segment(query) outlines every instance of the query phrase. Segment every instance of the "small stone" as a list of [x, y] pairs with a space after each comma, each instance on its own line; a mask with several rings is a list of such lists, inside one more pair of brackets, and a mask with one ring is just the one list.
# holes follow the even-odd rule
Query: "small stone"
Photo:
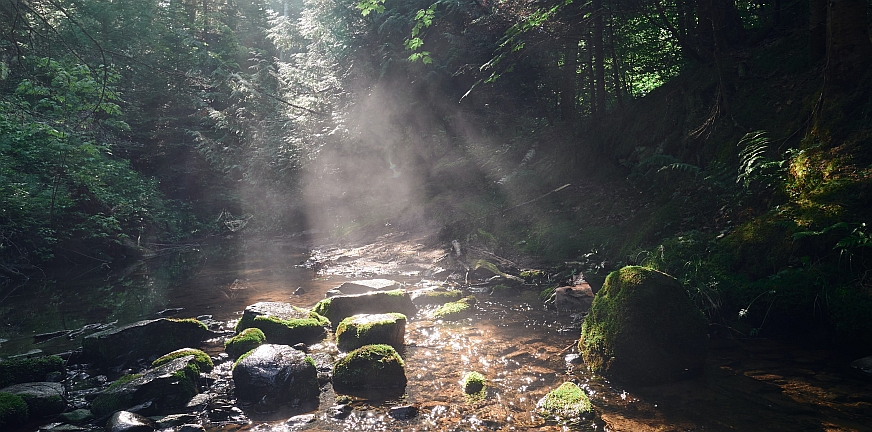
[[286, 425], [293, 427], [302, 426], [306, 424], [312, 423], [316, 420], [316, 416], [313, 414], [302, 414], [304, 415], [299, 415], [291, 417], [286, 421]]
[[59, 419], [65, 422], [70, 423], [77, 424], [86, 422], [93, 418], [93, 414], [90, 410], [86, 409], [76, 409], [76, 410], [68, 412], [63, 413], [59, 415]]
[[193, 424], [189, 423], [190, 424], [185, 424], [180, 426], [177, 430], [176, 432], [205, 432], [205, 428], [201, 425], [197, 424]]
[[294, 345], [291, 347], [297, 350], [306, 353], [308, 353], [308, 346], [304, 343], [298, 343]]
[[343, 419], [349, 416], [352, 411], [352, 406], [345, 404], [341, 404], [330, 407], [326, 411], [332, 418], [339, 419]]
[[418, 415], [418, 408], [413, 405], [405, 405], [403, 406], [399, 406], [391, 407], [389, 411], [389, 415], [394, 418], [400, 420], [405, 420], [410, 419]]
[[110, 416], [110, 417], [106, 424], [106, 432], [152, 432], [155, 430], [154, 423], [151, 419], [138, 414], [126, 411], [118, 411]]

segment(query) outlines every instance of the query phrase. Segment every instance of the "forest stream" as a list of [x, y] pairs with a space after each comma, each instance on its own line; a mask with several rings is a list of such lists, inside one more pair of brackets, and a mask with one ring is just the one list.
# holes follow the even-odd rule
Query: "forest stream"
[[[452, 324], [427, 318], [432, 309], [422, 308], [407, 323], [403, 355], [409, 384], [401, 392], [375, 393], [343, 398], [352, 409], [338, 409], [337, 395], [329, 383], [322, 388], [318, 406], [288, 407], [267, 412], [235, 402], [229, 373], [231, 362], [223, 353], [223, 337], [210, 339], [203, 348], [216, 361], [205, 391], [213, 401], [197, 415], [206, 431], [371, 430], [385, 431], [436, 430], [564, 430], [562, 426], [551, 425], [535, 414], [536, 402], [566, 380], [576, 382], [590, 397], [598, 417], [585, 425], [593, 430], [625, 431], [748, 430], [787, 431], [861, 431], [872, 425], [872, 392], [869, 379], [848, 367], [852, 359], [830, 350], [763, 339], [711, 339], [704, 375], [699, 378], [650, 387], [618, 386], [588, 372], [576, 353], [579, 317], [544, 308], [536, 290], [502, 297], [471, 287], [478, 300], [474, 316]], [[234, 240], [190, 248], [138, 263], [121, 271], [79, 268], [5, 290], [0, 307], [0, 357], [21, 354], [56, 354], [79, 348], [82, 338], [56, 337], [36, 344], [34, 335], [99, 323], [123, 324], [157, 316], [198, 317], [215, 330], [231, 330], [246, 306], [260, 301], [282, 301], [309, 308], [325, 296], [325, 292], [346, 280], [388, 278], [405, 283], [408, 289], [445, 283], [470, 291], [466, 278], [444, 266], [447, 251], [426, 247], [419, 238], [396, 235], [361, 246], [310, 248], [299, 237], [268, 241]], [[486, 395], [477, 399], [465, 396], [460, 382], [465, 372], [478, 371], [487, 377]], [[210, 411], [232, 405], [240, 409], [223, 418]], [[337, 350], [331, 342], [310, 346], [310, 352]], [[68, 381], [98, 372], [83, 370], [69, 372]], [[396, 415], [397, 407], [414, 407], [411, 415]], [[48, 429], [44, 423], [28, 425], [26, 430]]]

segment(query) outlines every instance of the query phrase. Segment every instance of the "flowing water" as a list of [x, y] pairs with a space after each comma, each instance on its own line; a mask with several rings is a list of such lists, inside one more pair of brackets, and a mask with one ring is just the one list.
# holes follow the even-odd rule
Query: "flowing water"
[[[318, 405], [266, 413], [242, 405], [243, 421], [206, 423], [209, 431], [369, 430], [377, 431], [562, 430], [560, 426], [548, 425], [534, 413], [537, 400], [565, 381], [575, 381], [589, 394], [600, 419], [582, 426], [596, 430], [635, 431], [733, 430], [812, 431], [859, 431], [872, 429], [872, 388], [868, 379], [851, 373], [848, 359], [826, 350], [788, 345], [765, 340], [713, 340], [704, 375], [697, 379], [644, 388], [618, 386], [590, 374], [578, 360], [573, 347], [579, 331], [572, 326], [572, 317], [545, 310], [533, 292], [499, 298], [478, 292], [477, 312], [472, 318], [452, 324], [427, 319], [428, 308], [409, 320], [403, 353], [409, 385], [401, 392], [354, 395], [350, 404], [353, 410], [336, 416], [336, 394], [326, 385]], [[355, 259], [352, 249], [334, 249], [332, 262], [342, 271], [316, 271], [305, 265], [311, 254], [301, 243], [261, 241], [244, 244], [223, 243], [143, 262], [108, 273], [105, 268], [76, 268], [33, 283], [5, 287], [0, 295], [0, 357], [38, 350], [50, 355], [79, 347], [82, 339], [61, 337], [35, 344], [33, 335], [65, 329], [74, 330], [93, 323], [126, 323], [170, 313], [185, 317], [209, 315], [229, 329], [247, 305], [260, 301], [283, 301], [308, 308], [324, 297], [324, 292], [346, 280], [365, 277], [390, 277], [412, 285], [426, 284], [432, 269], [411, 257], [422, 256], [422, 248], [415, 249], [401, 260], [375, 249], [369, 249], [371, 261]], [[478, 371], [489, 379], [485, 397], [473, 399], [463, 394], [460, 382], [465, 371]], [[409, 419], [395, 419], [388, 414], [392, 406], [416, 406], [418, 414]], [[214, 357], [221, 352], [220, 341], [214, 341], [205, 348]], [[287, 422], [288, 417], [311, 413], [303, 421]]]

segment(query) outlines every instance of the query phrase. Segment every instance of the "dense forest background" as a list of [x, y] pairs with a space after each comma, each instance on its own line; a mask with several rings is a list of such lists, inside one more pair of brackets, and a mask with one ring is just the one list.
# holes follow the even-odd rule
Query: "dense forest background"
[[720, 331], [750, 336], [767, 333], [799, 336], [858, 348], [872, 342], [872, 295], [869, 212], [872, 201], [872, 74], [867, 0], [566, 0], [440, 1], [356, 0], [3, 0], [0, 4], [0, 268], [4, 280], [25, 277], [48, 267], [81, 263], [111, 265], [176, 244], [227, 235], [287, 235], [306, 231], [347, 238], [392, 230], [437, 229], [445, 242], [454, 240], [507, 257], [526, 257], [583, 270], [592, 281], [625, 264], [645, 264], [677, 276]]

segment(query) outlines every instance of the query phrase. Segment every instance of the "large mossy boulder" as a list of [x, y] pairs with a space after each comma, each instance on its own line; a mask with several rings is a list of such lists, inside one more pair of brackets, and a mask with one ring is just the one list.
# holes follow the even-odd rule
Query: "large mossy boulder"
[[225, 351], [231, 358], [235, 359], [265, 343], [266, 337], [262, 330], [255, 328], [246, 328], [236, 335], [227, 340], [224, 345]]
[[47, 377], [52, 374], [58, 374], [62, 377], [65, 369], [65, 362], [60, 356], [46, 356], [44, 357], [11, 359], [0, 362], [0, 388], [15, 384], [29, 382], [37, 382], [46, 381]]
[[585, 420], [593, 419], [594, 412], [589, 398], [583, 390], [575, 384], [571, 382], [566, 382], [557, 388], [551, 391], [539, 401], [536, 406], [536, 413], [543, 417], [547, 422], [565, 425], [576, 425]]
[[67, 405], [65, 397], [65, 390], [63, 384], [52, 382], [34, 382], [30, 383], [21, 383], [0, 389], [0, 393], [12, 394], [18, 396], [24, 400], [27, 406], [30, 418], [53, 416], [59, 414], [65, 410]]
[[608, 276], [602, 289], [596, 294], [589, 313], [583, 323], [578, 347], [585, 362], [592, 371], [626, 383], [644, 385], [650, 385], [693, 375], [702, 370], [707, 348], [707, 321], [702, 313], [693, 303], [680, 283], [671, 276], [649, 268], [630, 266], [613, 272]]
[[152, 362], [151, 367], [156, 368], [172, 361], [178, 358], [191, 355], [194, 356], [194, 362], [197, 366], [200, 372], [210, 372], [214, 367], [214, 363], [208, 354], [201, 350], [192, 348], [183, 348], [169, 353], [160, 357]]
[[320, 392], [317, 377], [317, 372], [314, 361], [304, 353], [287, 345], [263, 344], [239, 359], [234, 366], [232, 372], [236, 395], [241, 401], [256, 402], [264, 401], [272, 405], [296, 405], [317, 399]]
[[350, 352], [347, 356], [339, 360], [334, 367], [333, 374], [333, 384], [338, 390], [351, 389], [396, 388], [405, 387], [407, 380], [405, 373], [404, 362], [395, 349], [389, 345], [377, 344], [362, 347]]
[[333, 323], [337, 323], [350, 316], [361, 314], [379, 314], [395, 312], [408, 316], [412, 316], [416, 313], [417, 309], [411, 300], [409, 295], [402, 290], [394, 290], [392, 291], [376, 292], [354, 295], [340, 295], [322, 300], [314, 307], [313, 311], [328, 318]]
[[182, 348], [198, 346], [208, 333], [207, 326], [195, 319], [174, 319], [162, 318], [154, 320], [145, 320], [129, 324], [119, 328], [102, 331], [85, 337], [82, 344], [83, 356], [101, 366], [112, 366], [134, 361], [140, 359], [152, 359]]
[[330, 323], [323, 315], [283, 302], [259, 302], [246, 307], [241, 318], [236, 327], [236, 331], [240, 332], [248, 328], [258, 328], [264, 333], [267, 342], [272, 344], [293, 345], [300, 343], [311, 343], [319, 341], [326, 336]]
[[404, 345], [405, 338], [406, 316], [399, 313], [390, 313], [386, 314], [364, 314], [356, 315], [343, 319], [337, 326], [335, 332], [336, 342], [339, 348], [345, 351], [356, 349], [365, 345], [378, 344], [386, 344], [398, 349]]
[[153, 409], [158, 411], [171, 408], [182, 407], [198, 393], [199, 370], [194, 354], [174, 359], [156, 368], [149, 369], [140, 374], [127, 375], [118, 380], [96, 397], [91, 404], [91, 410], [95, 415], [100, 416], [108, 414], [150, 401]]

